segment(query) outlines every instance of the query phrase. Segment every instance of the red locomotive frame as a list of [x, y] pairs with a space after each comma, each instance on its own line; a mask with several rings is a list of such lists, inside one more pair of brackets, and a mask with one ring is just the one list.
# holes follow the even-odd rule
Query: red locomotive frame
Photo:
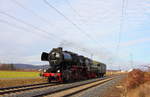
[[[94, 72], [87, 71], [87, 68], [83, 67], [76, 66], [72, 66], [72, 68], [68, 71], [71, 71], [72, 72], [70, 76], [68, 77], [72, 79], [68, 79], [68, 81], [75, 81], [89, 79], [99, 77], [99, 75]], [[58, 82], [65, 82], [63, 78], [63, 76], [62, 72], [57, 73], [59, 72], [55, 73], [49, 72], [46, 72], [42, 73], [43, 78], [44, 77], [47, 77], [50, 83], [51, 82], [53, 81]], [[66, 74], [65, 76], [67, 76]]]

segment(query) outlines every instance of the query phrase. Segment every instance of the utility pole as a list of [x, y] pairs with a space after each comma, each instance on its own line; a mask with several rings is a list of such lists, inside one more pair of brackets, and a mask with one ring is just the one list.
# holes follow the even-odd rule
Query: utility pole
[[130, 53], [130, 59], [131, 57], [130, 62], [130, 63], [133, 70], [133, 55], [134, 54]]
[[93, 54], [91, 52], [91, 59], [93, 59]]
[[119, 64], [119, 71], [121, 71], [121, 66]]

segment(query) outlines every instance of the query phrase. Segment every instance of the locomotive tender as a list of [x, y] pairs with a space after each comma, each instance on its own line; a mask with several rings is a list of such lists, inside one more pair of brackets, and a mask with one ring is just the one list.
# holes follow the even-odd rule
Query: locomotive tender
[[89, 79], [99, 77], [103, 77], [106, 72], [106, 65], [102, 63], [98, 62], [95, 62], [94, 64], [93, 60], [92, 60], [88, 58], [77, 54], [72, 52], [66, 51], [62, 51], [64, 50], [60, 47], [56, 48], [53, 48], [49, 53], [43, 52], [41, 56], [41, 60], [44, 61], [48, 61], [50, 65], [50, 68], [47, 69], [42, 75], [42, 76], [47, 77], [49, 82], [53, 81], [64, 82], [73, 81]]

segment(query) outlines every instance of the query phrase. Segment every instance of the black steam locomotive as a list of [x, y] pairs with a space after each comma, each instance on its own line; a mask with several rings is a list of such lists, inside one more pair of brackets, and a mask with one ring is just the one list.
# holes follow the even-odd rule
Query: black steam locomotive
[[92, 60], [88, 58], [77, 54], [72, 52], [66, 51], [62, 51], [64, 50], [60, 47], [58, 48], [53, 48], [50, 52], [50, 53], [43, 52], [41, 56], [41, 60], [44, 61], [48, 61], [50, 65], [50, 68], [47, 69], [46, 72], [43, 73], [42, 76], [47, 77], [48, 77], [49, 82], [54, 81], [65, 82], [70, 81], [83, 80], [93, 78], [99, 77], [103, 77], [106, 72], [106, 65], [102, 63], [98, 62], [94, 63], [93, 60]]

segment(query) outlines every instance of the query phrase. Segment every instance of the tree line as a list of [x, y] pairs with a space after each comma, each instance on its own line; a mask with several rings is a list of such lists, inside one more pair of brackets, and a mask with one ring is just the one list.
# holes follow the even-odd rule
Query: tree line
[[16, 70], [16, 68], [14, 64], [0, 64], [0, 70]]

